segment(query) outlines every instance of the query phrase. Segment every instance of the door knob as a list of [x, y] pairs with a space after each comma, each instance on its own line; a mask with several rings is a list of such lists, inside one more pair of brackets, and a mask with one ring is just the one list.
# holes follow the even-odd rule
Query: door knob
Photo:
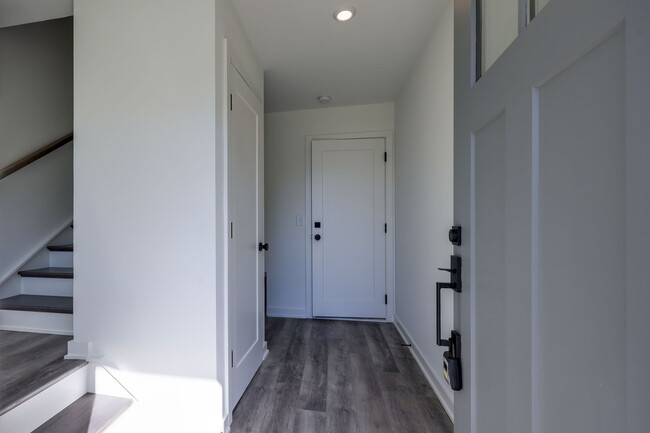
[[260, 242], [258, 246], [260, 252], [264, 250], [264, 251], [268, 251], [269, 249], [269, 244], [267, 243], [262, 243]]
[[314, 237], [315, 240], [318, 241], [321, 239], [321, 235], [320, 234], [316, 234]]

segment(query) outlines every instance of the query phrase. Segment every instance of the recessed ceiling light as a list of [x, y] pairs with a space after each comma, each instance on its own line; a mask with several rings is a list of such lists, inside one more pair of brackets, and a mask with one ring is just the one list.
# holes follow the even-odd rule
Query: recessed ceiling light
[[345, 7], [335, 12], [334, 17], [337, 21], [341, 22], [345, 22], [348, 21], [353, 18], [356, 13], [356, 12], [355, 8], [351, 7]]
[[322, 96], [318, 96], [318, 98], [317, 99], [320, 104], [327, 104], [331, 101], [332, 97], [331, 96], [323, 95]]

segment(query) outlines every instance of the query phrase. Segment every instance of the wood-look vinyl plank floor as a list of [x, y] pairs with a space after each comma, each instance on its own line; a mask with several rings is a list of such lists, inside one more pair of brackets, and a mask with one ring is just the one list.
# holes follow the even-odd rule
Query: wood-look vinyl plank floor
[[453, 426], [408, 348], [401, 346], [402, 340], [393, 324], [360, 322], [267, 318], [266, 330], [270, 353], [248, 387], [233, 414], [231, 433], [452, 433]]

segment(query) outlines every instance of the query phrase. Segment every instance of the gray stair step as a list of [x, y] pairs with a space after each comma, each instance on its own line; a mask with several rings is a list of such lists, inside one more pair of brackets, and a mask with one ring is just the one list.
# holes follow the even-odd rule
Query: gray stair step
[[73, 279], [73, 268], [65, 267], [48, 267], [46, 268], [34, 269], [30, 270], [20, 271], [18, 273], [21, 277], [42, 278], [52, 278]]
[[103, 431], [132, 404], [132, 401], [127, 399], [96, 394], [88, 393], [83, 396], [35, 430], [33, 433], [98, 433]]
[[73, 297], [51, 296], [27, 295], [18, 295], [8, 298], [0, 299], [0, 310], [28, 311], [35, 312], [43, 312], [69, 314], [73, 313]]
[[[67, 353], [67, 343], [73, 337], [67, 336], [8, 331], [0, 330], [0, 416], [1, 416], [63, 379], [67, 377], [86, 365], [86, 361], [72, 360], [65, 360], [64, 357]], [[5, 431], [0, 428], [3, 433], [10, 433]]]
[[73, 244], [68, 244], [64, 245], [55, 245], [49, 246], [47, 247], [49, 251], [58, 252], [73, 252]]

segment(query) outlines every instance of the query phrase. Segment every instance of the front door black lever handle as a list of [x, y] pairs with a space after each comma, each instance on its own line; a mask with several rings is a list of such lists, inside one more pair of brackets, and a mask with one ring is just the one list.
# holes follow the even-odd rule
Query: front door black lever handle
[[260, 242], [258, 246], [258, 248], [260, 252], [264, 250], [264, 251], [268, 251], [269, 249], [269, 244], [267, 243], [262, 243]]
[[448, 272], [452, 273], [456, 273], [457, 271], [457, 269], [443, 268], [436, 268], [439, 270]]

